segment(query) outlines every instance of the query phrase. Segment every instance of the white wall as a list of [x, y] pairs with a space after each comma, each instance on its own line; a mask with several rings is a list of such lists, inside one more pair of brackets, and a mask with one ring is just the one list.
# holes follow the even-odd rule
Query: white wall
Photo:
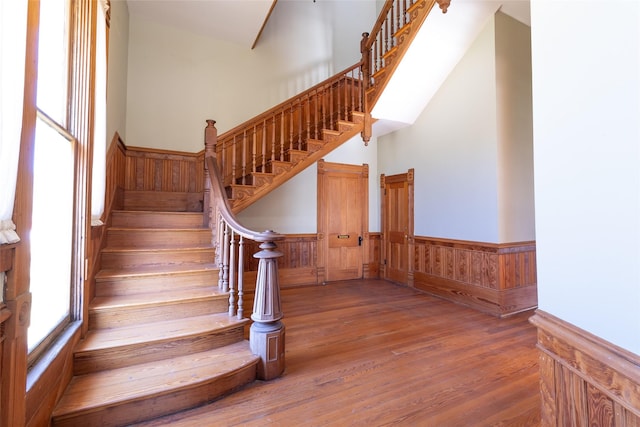
[[111, 21], [109, 32], [109, 39], [107, 95], [107, 144], [110, 144], [116, 131], [120, 136], [126, 139], [126, 115], [127, 93], [128, 46], [129, 38], [129, 16], [126, 1], [111, 1]]
[[494, 19], [492, 17], [472, 45], [412, 126], [378, 138], [378, 172], [390, 175], [406, 172], [410, 168], [415, 168], [415, 222], [414, 231], [416, 235], [488, 242], [498, 242], [497, 181], [496, 76]]
[[535, 240], [535, 217], [534, 196], [532, 115], [530, 27], [502, 13], [497, 13], [495, 18], [496, 32], [496, 58], [497, 110], [498, 126], [497, 130], [498, 150], [498, 226], [499, 242], [514, 242]]
[[590, 1], [548, 1], [531, 3], [535, 177], [535, 194], [539, 308], [640, 355], [640, 120], [640, 41], [640, 2], [613, 0], [606, 3]]
[[[271, 229], [283, 233], [290, 234], [317, 233], [317, 166], [313, 165], [286, 183], [244, 210], [237, 215], [238, 220], [244, 225], [255, 230], [264, 230]], [[329, 162], [353, 164], [361, 164], [365, 163], [369, 165], [369, 231], [375, 232], [380, 230], [380, 213], [379, 182], [377, 176], [377, 162], [376, 141], [374, 137], [366, 147], [359, 135], [350, 140], [328, 155], [324, 159]]]
[[182, 29], [144, 20], [134, 15], [130, 16], [127, 110], [127, 144], [194, 152], [203, 149], [203, 131], [206, 119], [215, 119], [220, 133], [233, 127], [334, 74], [359, 60], [360, 33], [375, 21], [375, 3], [359, 1], [321, 1], [317, 2], [279, 1], [276, 6], [255, 49], [251, 50], [235, 44], [211, 39]]

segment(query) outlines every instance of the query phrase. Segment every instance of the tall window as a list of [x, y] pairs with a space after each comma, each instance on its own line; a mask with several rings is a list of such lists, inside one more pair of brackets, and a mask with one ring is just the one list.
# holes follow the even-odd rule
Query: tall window
[[28, 332], [28, 345], [30, 353], [46, 345], [51, 338], [70, 321], [74, 236], [74, 196], [76, 139], [68, 130], [70, 105], [69, 89], [70, 85], [70, 0], [40, 0], [40, 17], [38, 55], [37, 110], [33, 171], [34, 177], [31, 241], [31, 255], [30, 288], [32, 295], [31, 320]]

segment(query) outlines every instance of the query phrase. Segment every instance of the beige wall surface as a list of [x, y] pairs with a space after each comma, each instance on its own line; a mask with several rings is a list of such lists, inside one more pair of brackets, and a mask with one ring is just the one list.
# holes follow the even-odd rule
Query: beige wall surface
[[127, 94], [127, 145], [152, 147], [194, 152], [203, 149], [202, 135], [206, 119], [215, 119], [220, 133], [230, 129], [290, 97], [359, 61], [360, 32], [367, 31], [375, 20], [375, 5], [371, 2], [350, 1], [344, 2], [286, 2], [277, 3], [258, 44], [253, 50], [233, 43], [210, 39], [184, 29], [145, 20], [134, 15], [130, 17]]
[[117, 131], [121, 137], [126, 138], [126, 116], [127, 94], [128, 53], [129, 31], [129, 16], [126, 1], [111, 1], [111, 17], [109, 33], [109, 42], [107, 82], [107, 144], [109, 144]]
[[531, 32], [530, 27], [500, 12], [495, 17], [496, 37], [496, 59], [498, 164], [498, 207], [499, 225], [498, 238], [499, 242], [513, 242], [535, 240], [535, 222], [533, 160], [533, 128], [531, 81]]
[[415, 235], [488, 242], [498, 242], [497, 132], [496, 125], [495, 34], [493, 17], [486, 25], [474, 42], [412, 126], [378, 138], [378, 172], [390, 175], [405, 172], [410, 168], [415, 168]]

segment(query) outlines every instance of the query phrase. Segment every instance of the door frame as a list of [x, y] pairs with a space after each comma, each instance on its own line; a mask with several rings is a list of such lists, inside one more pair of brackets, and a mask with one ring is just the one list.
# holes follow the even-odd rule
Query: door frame
[[327, 175], [333, 173], [347, 173], [360, 175], [361, 190], [363, 197], [363, 208], [361, 213], [362, 239], [361, 253], [362, 271], [362, 277], [368, 269], [369, 237], [369, 204], [368, 185], [369, 169], [368, 164], [362, 164], [360, 165], [326, 162], [323, 158], [317, 162], [317, 263], [318, 281], [324, 285], [327, 281], [327, 253], [328, 249], [327, 228], [328, 214], [327, 208], [326, 185]]
[[389, 254], [388, 245], [389, 243], [388, 238], [389, 234], [386, 211], [389, 203], [386, 192], [386, 184], [405, 182], [407, 183], [407, 222], [407, 230], [407, 286], [414, 287], [414, 265], [413, 265], [415, 245], [414, 224], [414, 169], [411, 168], [405, 173], [387, 176], [384, 174], [380, 174], [381, 204], [382, 247], [382, 253], [380, 270], [382, 278], [388, 279], [387, 268], [387, 261]]

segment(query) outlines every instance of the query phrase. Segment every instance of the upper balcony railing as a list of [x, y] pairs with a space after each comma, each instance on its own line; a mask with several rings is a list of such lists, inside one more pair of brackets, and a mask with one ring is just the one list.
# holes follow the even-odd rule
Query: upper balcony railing
[[371, 33], [364, 33], [361, 41], [362, 67], [366, 95], [364, 101], [365, 112], [370, 113], [380, 95], [408, 47], [436, 2], [444, 14], [447, 10], [451, 0], [387, 0], [384, 5]]

